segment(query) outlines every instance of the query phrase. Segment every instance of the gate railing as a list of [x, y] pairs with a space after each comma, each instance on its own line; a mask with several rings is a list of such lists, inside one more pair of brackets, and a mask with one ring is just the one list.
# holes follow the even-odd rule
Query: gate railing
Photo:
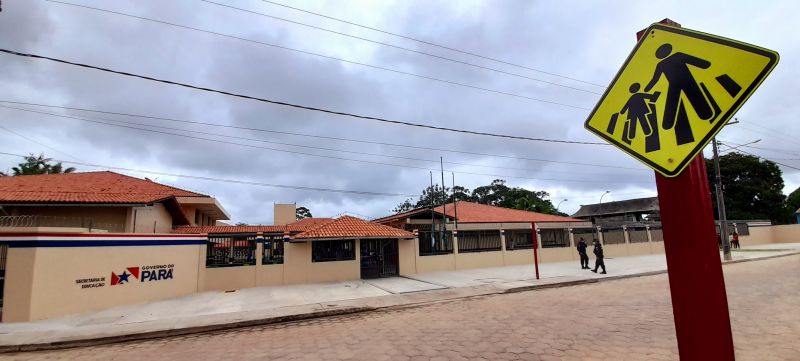
[[19, 215], [17, 216], [0, 216], [0, 228], [21, 227], [19, 228], [41, 227], [86, 228], [92, 230], [105, 230], [111, 232], [121, 233], [125, 231], [125, 224], [97, 222], [92, 217], [68, 217], [54, 216], [32, 215]]

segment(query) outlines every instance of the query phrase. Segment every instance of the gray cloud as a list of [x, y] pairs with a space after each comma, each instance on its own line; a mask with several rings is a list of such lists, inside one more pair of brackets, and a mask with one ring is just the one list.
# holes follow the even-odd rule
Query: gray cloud
[[[39, 1], [5, 3], [0, 18], [0, 46], [262, 97], [361, 114], [448, 127], [549, 138], [597, 141], [581, 127], [589, 111], [505, 96], [314, 57], [230, 39], [72, 7]], [[449, 133], [384, 124], [286, 108], [66, 66], [2, 55], [0, 59], [0, 98], [160, 116], [248, 127], [533, 158], [633, 167], [640, 170], [624, 170], [478, 156], [171, 123], [115, 116], [102, 117], [279, 142], [340, 149], [363, 153], [352, 154], [256, 143], [251, 144], [309, 153], [437, 169], [435, 160], [528, 170], [447, 165], [452, 170], [493, 175], [456, 174], [457, 183], [473, 188], [503, 177], [512, 185], [550, 192], [554, 199], [568, 198], [561, 210], [575, 211], [581, 203], [594, 203], [605, 190], [612, 190], [608, 200], [654, 195], [653, 172], [611, 147], [548, 144]], [[689, 27], [762, 45], [782, 53], [781, 65], [738, 114], [745, 126], [726, 129], [719, 137], [740, 143], [759, 138], [771, 147], [800, 152], [797, 143], [757, 126], [792, 135], [800, 130], [790, 115], [797, 111], [798, 46], [791, 36], [791, 15], [799, 10], [794, 2], [778, 2], [766, 7], [745, 2], [675, 3], [556, 3], [517, 1], [494, 2], [296, 2], [292, 5], [604, 85], [610, 80], [634, 44], [634, 32], [668, 15]], [[415, 194], [429, 183], [429, 171], [300, 155], [203, 141], [0, 109], [0, 123], [46, 145], [90, 162], [141, 169], [290, 185]], [[447, 62], [221, 8], [194, 0], [170, 1], [83, 1], [79, 3], [166, 20], [357, 61], [588, 108], [592, 107], [599, 96]], [[270, 223], [273, 202], [298, 202], [318, 216], [332, 216], [345, 211], [371, 217], [385, 214], [404, 198], [289, 190], [149, 175], [159, 181], [217, 196], [238, 221]], [[458, 54], [250, 0], [239, 0], [231, 4], [366, 37], [598, 92], [601, 88]], [[18, 153], [41, 152], [58, 159], [71, 158], [0, 130], [1, 151]], [[800, 185], [800, 174], [784, 167], [788, 192]], [[371, 156], [364, 153], [387, 154], [433, 160], [422, 162]], [[0, 170], [16, 165], [19, 159], [0, 156]], [[786, 154], [753, 150], [763, 156], [792, 158]], [[89, 113], [68, 112], [75, 115], [98, 117]]]

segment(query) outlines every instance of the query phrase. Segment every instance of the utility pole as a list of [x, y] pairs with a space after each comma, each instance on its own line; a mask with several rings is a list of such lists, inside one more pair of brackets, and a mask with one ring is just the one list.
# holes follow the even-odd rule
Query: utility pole
[[718, 217], [720, 224], [720, 234], [723, 247], [723, 252], [724, 260], [732, 260], [730, 242], [728, 238], [727, 221], [721, 177], [720, 165], [719, 164], [718, 144], [715, 137], [712, 138], [713, 150], [713, 154], [716, 182], [715, 180], [716, 195], [718, 210]]

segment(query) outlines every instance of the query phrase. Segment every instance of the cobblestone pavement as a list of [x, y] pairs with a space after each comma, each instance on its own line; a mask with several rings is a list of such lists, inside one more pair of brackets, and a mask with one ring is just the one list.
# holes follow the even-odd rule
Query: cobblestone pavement
[[[273, 360], [278, 359], [323, 360], [355, 359], [362, 360], [514, 360], [676, 360], [678, 356], [666, 274], [593, 284], [485, 297], [414, 307], [212, 333], [75, 349], [1, 355], [3, 359], [35, 360], [42, 359], [121, 360]], [[800, 255], [731, 265], [725, 267], [737, 360], [800, 360], [800, 277]]]

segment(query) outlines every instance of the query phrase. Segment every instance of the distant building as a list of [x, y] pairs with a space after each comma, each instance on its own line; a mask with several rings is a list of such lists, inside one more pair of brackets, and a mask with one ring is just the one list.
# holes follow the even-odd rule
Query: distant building
[[655, 223], [660, 222], [660, 210], [658, 201], [658, 197], [649, 197], [647, 198], [642, 198], [585, 205], [581, 205], [581, 208], [571, 217], [590, 221], [597, 225], [618, 225], [636, 223]]
[[192, 225], [214, 225], [217, 221], [230, 219], [229, 214], [213, 197], [157, 183], [147, 179], [141, 179], [108, 171], [60, 174], [52, 174], [0, 177], [0, 227], [51, 227], [93, 229], [122, 233], [169, 233], [175, 226]]

